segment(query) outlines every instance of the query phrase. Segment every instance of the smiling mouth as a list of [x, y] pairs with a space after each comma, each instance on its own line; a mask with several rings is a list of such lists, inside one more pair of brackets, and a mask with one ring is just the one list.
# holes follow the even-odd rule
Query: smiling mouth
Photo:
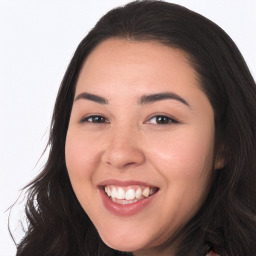
[[125, 205], [134, 203], [140, 201], [149, 197], [156, 193], [158, 191], [158, 187], [153, 187], [136, 185], [130, 186], [125, 186], [105, 185], [107, 186], [103, 186], [103, 190], [104, 190], [106, 195], [114, 202], [121, 205]]

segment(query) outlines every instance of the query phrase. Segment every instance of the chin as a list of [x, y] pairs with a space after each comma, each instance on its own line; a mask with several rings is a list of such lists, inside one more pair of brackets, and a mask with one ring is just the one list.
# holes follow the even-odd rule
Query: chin
[[146, 244], [141, 241], [140, 239], [140, 241], [134, 237], [127, 238], [129, 237], [124, 238], [117, 235], [118, 236], [104, 237], [101, 236], [101, 238], [105, 244], [111, 248], [119, 251], [128, 252], [132, 252], [140, 250], [145, 248], [146, 246]]

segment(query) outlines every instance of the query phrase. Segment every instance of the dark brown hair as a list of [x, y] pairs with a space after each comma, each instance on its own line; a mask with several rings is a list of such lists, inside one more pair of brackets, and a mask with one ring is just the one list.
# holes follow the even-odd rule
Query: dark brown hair
[[177, 238], [180, 242], [176, 252], [177, 256], [187, 256], [204, 255], [211, 247], [221, 255], [255, 255], [256, 249], [256, 87], [253, 79], [242, 56], [234, 43], [226, 33], [215, 24], [202, 16], [181, 6], [161, 1], [136, 1], [119, 8], [112, 10], [102, 17], [96, 25], [79, 45], [64, 76], [56, 101], [52, 121], [49, 141], [50, 153], [44, 169], [36, 179], [28, 185], [28, 198], [26, 206], [26, 212], [28, 223], [28, 228], [23, 239], [18, 245], [17, 256], [48, 255], [60, 256], [71, 255], [128, 255], [129, 253], [115, 251], [106, 246], [100, 238], [94, 226], [78, 202], [71, 186], [66, 167], [64, 150], [67, 130], [78, 76], [85, 59], [99, 43], [109, 38], [118, 37], [136, 41], [156, 41], [169, 46], [181, 49], [187, 53], [190, 62], [198, 74], [201, 87], [207, 96], [214, 110], [216, 134], [216, 149], [225, 160], [225, 166], [220, 170], [215, 170], [213, 185], [206, 201], [197, 214], [169, 241], [162, 245], [159, 249], [163, 249]]

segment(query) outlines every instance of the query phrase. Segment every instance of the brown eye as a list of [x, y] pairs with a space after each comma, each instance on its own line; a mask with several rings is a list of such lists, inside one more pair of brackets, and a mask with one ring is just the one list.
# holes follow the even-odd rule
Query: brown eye
[[105, 123], [109, 122], [105, 117], [97, 115], [92, 115], [94, 116], [89, 116], [85, 118], [84, 117], [81, 121], [81, 123], [87, 122], [92, 123], [97, 123], [95, 124], [101, 123]]
[[157, 116], [152, 116], [154, 117], [150, 118], [149, 123], [160, 125], [164, 125], [174, 123], [178, 123], [177, 121], [172, 118], [169, 117], [164, 115], [155, 115]]

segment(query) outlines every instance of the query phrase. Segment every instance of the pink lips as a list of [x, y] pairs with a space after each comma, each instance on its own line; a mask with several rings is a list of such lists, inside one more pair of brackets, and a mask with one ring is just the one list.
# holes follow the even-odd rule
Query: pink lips
[[154, 187], [154, 186], [144, 182], [131, 180], [126, 181], [122, 181], [111, 179], [112, 180], [108, 180], [101, 182], [99, 185], [98, 183], [98, 187], [100, 187], [108, 185], [123, 186], [127, 186], [138, 185], [145, 186]]
[[148, 184], [143, 182], [137, 181], [122, 181], [112, 180], [108, 180], [103, 182], [98, 185], [99, 192], [104, 206], [107, 210], [116, 215], [121, 216], [130, 216], [140, 212], [153, 201], [155, 197], [157, 193], [157, 192], [147, 198], [145, 198], [136, 202], [130, 204], [126, 204], [124, 205], [113, 202], [105, 193], [103, 188], [108, 185], [121, 186], [119, 187], [126, 186], [131, 186], [136, 185], [154, 187], [154, 186]]

